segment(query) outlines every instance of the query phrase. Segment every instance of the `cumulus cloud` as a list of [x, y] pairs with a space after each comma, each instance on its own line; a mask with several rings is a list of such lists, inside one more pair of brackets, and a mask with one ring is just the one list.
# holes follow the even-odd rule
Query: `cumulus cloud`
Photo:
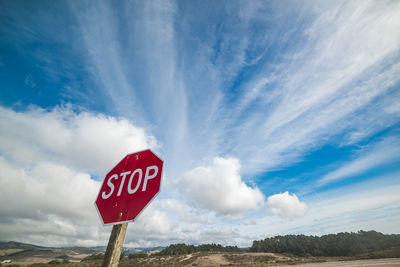
[[[60, 216], [65, 216], [70, 218], [88, 220], [93, 214], [93, 200], [96, 196], [101, 182], [92, 180], [89, 174], [75, 171], [62, 165], [46, 162], [40, 162], [28, 168], [10, 163], [5, 158], [0, 157], [1, 178], [0, 182], [1, 192], [0, 210], [2, 215], [14, 216], [19, 218], [44, 219], [50, 214]], [[12, 199], [17, 201], [7, 201]]]
[[41, 160], [48, 160], [68, 165], [86, 171], [102, 173], [112, 167], [120, 158], [129, 153], [148, 148], [157, 148], [157, 143], [155, 138], [149, 135], [141, 128], [135, 126], [125, 119], [118, 119], [100, 114], [94, 114], [87, 112], [76, 113], [68, 108], [55, 108], [49, 111], [38, 108], [33, 108], [26, 112], [17, 112], [13, 110], [0, 107], [0, 149], [3, 155], [21, 164], [34, 164]]
[[239, 173], [240, 168], [240, 164], [238, 160], [233, 158], [221, 158], [217, 157], [213, 161], [211, 165], [198, 167], [185, 173], [179, 181], [179, 188], [183, 194], [196, 205], [223, 214], [237, 214], [242, 213], [250, 209], [256, 209], [263, 205], [264, 201], [264, 196], [260, 190], [256, 187], [252, 188], [247, 185], [243, 182]]
[[[132, 125], [129, 121], [86, 112], [77, 113], [67, 108], [58, 108], [48, 111], [35, 107], [23, 113], [0, 107], [0, 235], [3, 239], [57, 246], [70, 244], [75, 245], [91, 245], [104, 244], [108, 239], [109, 227], [103, 227], [99, 219], [93, 204], [101, 183], [91, 177], [91, 173], [100, 173], [108, 171], [121, 157], [130, 152], [150, 147], [154, 148], [157, 142], [142, 129]], [[168, 218], [163, 212], [151, 209], [139, 217], [136, 226], [129, 231], [144, 240], [149, 235], [163, 236], [169, 230]]]
[[91, 180], [89, 173], [78, 172], [65, 166], [48, 162], [39, 162], [31, 166], [20, 166], [12, 163], [0, 156], [0, 167], [1, 171], [0, 178], [0, 236], [4, 239], [9, 239], [41, 244], [54, 245], [58, 246], [68, 243], [82, 242], [81, 245], [92, 242], [99, 238], [103, 229], [96, 227], [98, 220], [93, 204], [101, 182]]
[[[169, 219], [167, 213], [158, 209], [153, 205], [146, 208], [137, 218], [134, 222], [129, 225], [129, 230], [126, 237], [127, 240], [131, 240], [136, 243], [136, 246], [141, 246], [138, 244], [152, 240], [162, 240], [167, 238], [168, 234], [171, 230], [170, 220]], [[144, 244], [151, 245], [150, 243]]]
[[307, 209], [307, 205], [303, 202], [301, 202], [295, 194], [290, 195], [287, 191], [280, 194], [276, 194], [268, 197], [267, 202], [267, 207], [272, 213], [277, 215], [283, 218], [293, 218], [302, 216], [306, 213]]

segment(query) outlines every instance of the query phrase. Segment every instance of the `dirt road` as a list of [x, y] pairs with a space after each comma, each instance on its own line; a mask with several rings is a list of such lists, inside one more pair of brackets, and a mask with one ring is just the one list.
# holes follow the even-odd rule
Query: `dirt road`
[[[400, 266], [400, 258], [392, 258], [388, 259], [379, 259], [365, 260], [347, 261], [333, 262], [317, 263], [301, 264], [295, 266], [314, 267], [367, 267], [395, 267]], [[288, 266], [293, 267], [293, 265], [281, 265], [284, 266]]]

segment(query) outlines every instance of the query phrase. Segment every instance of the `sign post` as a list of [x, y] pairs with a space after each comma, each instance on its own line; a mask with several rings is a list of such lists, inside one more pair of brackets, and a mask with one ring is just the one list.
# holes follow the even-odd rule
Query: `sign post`
[[123, 223], [125, 224], [118, 224], [114, 225], [111, 233], [110, 237], [104, 257], [102, 265], [102, 267], [117, 267], [119, 263], [122, 247], [123, 244], [128, 223]]
[[122, 159], [106, 176], [101, 187], [95, 203], [96, 208], [101, 219], [104, 225], [114, 224], [109, 241], [103, 262], [103, 267], [113, 267], [118, 265], [122, 247], [124, 240], [128, 222], [133, 221], [158, 193], [160, 189], [163, 164], [162, 160], [150, 150], [146, 150], [129, 154]]

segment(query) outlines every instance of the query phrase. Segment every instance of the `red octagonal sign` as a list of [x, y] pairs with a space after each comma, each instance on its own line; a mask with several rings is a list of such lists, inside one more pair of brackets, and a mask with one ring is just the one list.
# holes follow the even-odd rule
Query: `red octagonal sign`
[[134, 220], [138, 215], [158, 193], [160, 189], [163, 161], [150, 150], [146, 150], [139, 152], [133, 153], [126, 156], [106, 175], [95, 203], [97, 209], [104, 224], [116, 224], [125, 223]]

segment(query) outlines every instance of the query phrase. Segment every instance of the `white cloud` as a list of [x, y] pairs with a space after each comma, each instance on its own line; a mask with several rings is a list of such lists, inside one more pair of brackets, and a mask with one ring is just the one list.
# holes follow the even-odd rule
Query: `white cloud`
[[135, 126], [125, 119], [118, 119], [98, 114], [94, 114], [86, 112], [76, 113], [68, 108], [58, 108], [48, 111], [38, 108], [33, 108], [25, 112], [18, 112], [0, 107], [0, 149], [3, 155], [21, 164], [28, 164], [36, 163], [40, 160], [47, 160], [64, 164], [93, 173], [103, 173], [107, 171], [125, 155], [132, 152], [148, 148], [157, 148], [157, 142], [141, 128]]
[[158, 240], [167, 239], [168, 235], [171, 231], [170, 221], [167, 214], [165, 212], [155, 208], [155, 205], [151, 205], [146, 208], [134, 222], [129, 225], [130, 230], [127, 234], [127, 238], [136, 242], [145, 242], [149, 240]]
[[[77, 172], [64, 166], [47, 162], [39, 162], [28, 168], [21, 166], [14, 165], [1, 156], [0, 159], [0, 166], [2, 170], [2, 175], [0, 182], [2, 199], [0, 208], [3, 215], [16, 216], [37, 219], [42, 219], [48, 215], [61, 215], [75, 219], [90, 219], [93, 214], [93, 199], [95, 199], [100, 183], [91, 179], [89, 174]], [[17, 201], [6, 201], [13, 199]]]
[[240, 164], [238, 160], [233, 158], [215, 158], [210, 166], [206, 166], [198, 167], [183, 174], [182, 178], [178, 182], [179, 189], [185, 195], [188, 200], [198, 206], [224, 214], [235, 214], [242, 213], [250, 209], [258, 209], [264, 204], [264, 196], [258, 188], [251, 188], [243, 182], [239, 173], [240, 168]]
[[303, 202], [301, 202], [295, 194], [290, 195], [287, 191], [280, 194], [276, 194], [268, 197], [267, 202], [267, 207], [272, 213], [277, 215], [283, 218], [293, 218], [302, 216], [306, 213], [307, 209], [307, 205]]
[[[365, 138], [396, 123], [398, 119], [384, 110], [380, 104], [385, 101], [386, 106], [393, 107], [398, 98], [393, 96], [392, 87], [398, 83], [400, 66], [398, 58], [400, 35], [392, 33], [400, 26], [398, 15], [400, 8], [399, 3], [381, 3], [378, 8], [375, 2], [346, 2], [342, 4], [327, 4], [312, 3], [313, 8], [308, 9], [313, 15], [300, 12], [296, 15], [314, 19], [308, 24], [301, 23], [299, 27], [303, 26], [306, 38], [291, 52], [283, 51], [287, 59], [279, 62], [272, 70], [270, 64], [260, 67], [260, 71], [253, 73], [252, 77], [239, 86], [243, 95], [238, 101], [240, 107], [240, 101], [246, 100], [249, 107], [242, 122], [243, 116], [233, 116], [229, 112], [225, 120], [228, 128], [229, 153], [239, 158], [243, 165], [243, 173], [252, 174], [283, 167], [300, 159], [305, 154], [351, 129], [366, 132]], [[260, 40], [266, 48], [270, 44], [268, 40]], [[261, 86], [266, 80], [271, 81], [267, 86]], [[231, 110], [237, 109], [235, 104]], [[231, 125], [239, 125], [232, 129]], [[361, 139], [351, 139], [356, 142]], [[225, 106], [222, 110], [230, 108]]]
[[[97, 85], [96, 89], [104, 105], [115, 113], [132, 119], [142, 125], [149, 126], [157, 136], [158, 142], [162, 142], [164, 155], [169, 158], [169, 163], [166, 167], [170, 174], [176, 176], [181, 174], [181, 167], [188, 151], [185, 146], [181, 146], [187, 137], [187, 123], [188, 111], [186, 94], [182, 72], [182, 61], [177, 57], [181, 55], [182, 50], [177, 47], [175, 24], [175, 15], [178, 8], [176, 1], [150, 1], [141, 3], [131, 2], [120, 3], [122, 11], [116, 17], [113, 11], [114, 6], [106, 2], [100, 2], [95, 4], [68, 3], [77, 23], [77, 41], [81, 41], [80, 46], [84, 52], [84, 57], [88, 59], [84, 66], [92, 81]], [[124, 38], [122, 44], [119, 37], [121, 25], [125, 25], [123, 29]], [[79, 95], [81, 88], [75, 89]]]
[[[109, 228], [102, 225], [94, 207], [94, 202], [101, 183], [93, 179], [89, 173], [105, 173], [127, 153], [156, 146], [156, 141], [142, 129], [132, 125], [129, 121], [86, 112], [76, 113], [70, 109], [58, 108], [48, 111], [37, 108], [32, 108], [24, 113], [1, 107], [0, 108], [0, 235], [3, 239], [23, 241], [56, 246], [72, 244], [91, 245], [105, 244], [108, 240]], [[169, 229], [168, 217], [161, 211], [150, 209], [140, 216], [131, 231], [144, 239], [148, 236], [163, 236]]]
[[201, 240], [204, 240], [206, 244], [207, 243], [227, 244], [231, 243], [233, 238], [237, 238], [241, 235], [235, 231], [236, 230], [231, 228], [233, 227], [227, 226], [217, 226], [206, 230], [201, 233]]
[[359, 174], [383, 164], [388, 164], [393, 162], [399, 159], [400, 155], [400, 139], [393, 137], [388, 137], [382, 141], [364, 149], [364, 150], [360, 157], [350, 162], [345, 164], [337, 169], [327, 174], [318, 181], [318, 185], [323, 185], [332, 182], [340, 180]]
[[311, 194], [304, 199], [307, 203], [307, 210], [306, 215], [290, 220], [276, 216], [265, 214], [254, 219], [257, 223], [253, 225], [243, 226], [241, 230], [244, 233], [251, 234], [256, 239], [260, 239], [260, 236], [269, 235], [267, 236], [290, 234], [299, 234], [318, 235], [348, 231], [369, 230], [374, 230], [391, 234], [398, 233], [398, 222], [400, 218], [400, 196], [398, 193], [400, 189], [398, 182], [400, 173], [396, 172], [389, 175], [377, 176], [372, 180], [318, 193]]
[[[94, 206], [94, 202], [101, 183], [93, 179], [90, 174], [105, 172], [127, 153], [147, 147], [157, 146], [157, 142], [142, 129], [132, 125], [129, 121], [86, 112], [77, 113], [67, 108], [58, 108], [47, 111], [36, 107], [22, 113], [6, 108], [0, 108], [0, 231], [2, 239], [53, 246], [78, 245], [89, 246], [106, 244], [111, 228], [102, 225]], [[207, 234], [218, 225], [224, 229], [219, 218], [209, 211], [195, 208], [175, 198], [173, 194], [167, 199], [157, 198], [127, 229], [126, 244], [137, 246], [167, 245], [171, 243], [192, 241], [201, 244], [204, 240], [217, 241]], [[238, 209], [242, 211], [259, 206], [257, 198], [264, 199], [260, 191], [246, 186], [240, 179], [238, 162], [234, 160], [222, 160], [219, 168], [229, 167], [234, 180], [227, 184], [232, 193], [240, 193], [243, 202], [237, 207], [224, 207], [230, 211]], [[227, 243], [233, 240], [246, 238], [231, 236], [233, 232], [225, 231], [223, 241]], [[232, 194], [228, 194], [231, 205], [237, 205], [232, 199]], [[114, 147], [113, 155], [107, 155], [106, 151], [110, 150]], [[98, 154], [106, 154], [104, 159]]]
[[210, 225], [214, 223], [213, 219], [209, 217], [210, 214], [205, 213], [199, 210], [194, 208], [185, 202], [177, 199], [168, 198], [170, 199], [164, 199], [159, 201], [159, 206], [164, 210], [169, 212], [172, 217], [180, 222], [184, 222], [192, 224], [193, 223], [209, 224]]
[[[398, 75], [400, 67], [396, 58], [400, 34], [394, 34], [400, 23], [397, 15], [400, 9], [399, 3], [350, 2], [340, 3], [297, 3], [288, 8], [283, 4], [258, 2], [250, 4], [232, 3], [228, 9], [221, 9], [225, 23], [219, 24], [204, 19], [201, 15], [195, 24], [190, 16], [179, 16], [179, 23], [186, 26], [175, 30], [177, 15], [182, 10], [172, 0], [161, 4], [156, 1], [137, 6], [133, 3], [126, 3], [119, 18], [115, 17], [110, 6], [106, 3], [95, 5], [70, 5], [76, 16], [85, 50], [89, 56], [88, 71], [102, 92], [111, 96], [106, 102], [119, 112], [153, 126], [163, 144], [169, 162], [168, 166], [171, 176], [179, 177], [192, 160], [197, 161], [210, 156], [233, 155], [241, 161], [243, 174], [256, 174], [288, 165], [350, 128], [355, 129], [372, 128], [364, 138], [397, 121], [375, 105], [371, 111], [371, 101], [386, 94], [391, 86], [399, 81]], [[198, 23], [210, 34], [193, 40], [191, 26]], [[117, 42], [120, 23], [128, 33], [123, 44]], [[272, 27], [257, 27], [259, 32], [255, 35], [252, 26], [260, 24]], [[271, 10], [279, 10], [278, 15], [264, 16]], [[269, 57], [276, 47], [279, 57]], [[237, 89], [233, 95], [228, 93], [233, 85]], [[256, 68], [249, 69], [247, 62], [252, 62]], [[388, 96], [389, 102], [396, 102], [395, 98]], [[369, 109], [371, 114], [365, 115], [365, 109]], [[131, 21], [132, 13], [137, 20]], [[137, 22], [143, 27], [135, 27]], [[140, 90], [139, 85], [147, 89]]]
[[[13, 164], [3, 157], [0, 157], [0, 166], [1, 170], [0, 179], [0, 235], [6, 239], [16, 239], [22, 241], [36, 242], [40, 244], [62, 245], [65, 241], [69, 243], [78, 241], [84, 241], [92, 238], [90, 232], [102, 230], [95, 226], [99, 224], [99, 219], [94, 208], [93, 203], [101, 183], [93, 180], [88, 173], [78, 172], [65, 166], [41, 160], [28, 166]], [[92, 223], [93, 229], [87, 232], [82, 230]], [[51, 243], [61, 239], [59, 244]], [[53, 238], [46, 240], [51, 234]]]

